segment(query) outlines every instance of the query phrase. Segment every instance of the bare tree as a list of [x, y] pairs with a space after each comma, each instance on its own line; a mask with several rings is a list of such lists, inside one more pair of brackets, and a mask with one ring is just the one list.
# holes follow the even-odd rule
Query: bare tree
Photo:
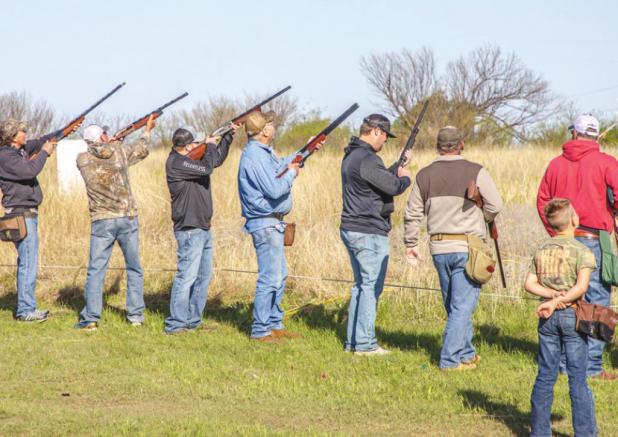
[[448, 64], [446, 76], [446, 87], [450, 100], [456, 102], [466, 102], [476, 109], [477, 115], [495, 122], [499, 129], [507, 130], [519, 138], [523, 139], [527, 128], [545, 119], [553, 113], [554, 96], [550, 92], [548, 83], [524, 65], [516, 54], [504, 55], [499, 47], [483, 46], [473, 51], [465, 57], [462, 57]]
[[0, 120], [11, 118], [17, 119], [23, 121], [27, 124], [29, 131], [29, 136], [33, 139], [51, 131], [55, 116], [53, 109], [43, 100], [34, 101], [25, 93], [11, 92], [4, 94], [0, 94]]
[[[284, 94], [271, 101], [262, 108], [263, 111], [274, 111], [276, 115], [275, 122], [280, 129], [284, 128], [289, 123], [294, 122], [298, 114], [298, 98], [290, 97], [288, 94]], [[261, 94], [245, 96], [244, 101], [243, 108], [248, 108], [271, 96], [273, 92], [271, 92]]]
[[373, 54], [361, 59], [361, 70], [367, 79], [372, 89], [379, 97], [388, 113], [399, 118], [402, 124], [408, 129], [412, 127], [416, 118], [413, 109], [417, 106], [419, 101], [432, 95], [438, 90], [439, 84], [436, 73], [436, 66], [433, 51], [426, 46], [416, 52], [405, 49], [400, 53]]
[[549, 89], [548, 83], [524, 65], [515, 54], [504, 55], [499, 47], [483, 46], [448, 64], [445, 73], [438, 76], [432, 49], [424, 48], [415, 53], [405, 49], [400, 53], [373, 54], [361, 60], [361, 69], [372, 89], [380, 98], [386, 111], [398, 118], [399, 124], [408, 129], [412, 126], [420, 108], [421, 100], [430, 99], [431, 109], [427, 118], [426, 132], [445, 124], [453, 124], [462, 128], [468, 137], [474, 135], [477, 140], [504, 138], [525, 139], [531, 127], [555, 113], [555, 98]]

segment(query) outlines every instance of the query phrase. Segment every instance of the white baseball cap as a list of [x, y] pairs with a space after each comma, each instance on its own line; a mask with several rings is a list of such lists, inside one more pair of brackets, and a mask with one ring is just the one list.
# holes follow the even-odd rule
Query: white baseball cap
[[83, 135], [83, 139], [88, 141], [95, 142], [99, 141], [104, 131], [100, 126], [96, 125], [89, 125], [84, 131]]
[[569, 130], [574, 130], [581, 134], [592, 136], [598, 136], [600, 132], [599, 131], [599, 122], [596, 118], [591, 115], [587, 114], [579, 115], [570, 127], [569, 125]]

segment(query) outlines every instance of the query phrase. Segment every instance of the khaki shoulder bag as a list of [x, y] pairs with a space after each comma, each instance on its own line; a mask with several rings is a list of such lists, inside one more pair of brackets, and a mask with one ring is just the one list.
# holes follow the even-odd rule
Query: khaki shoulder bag
[[468, 251], [468, 260], [465, 266], [465, 271], [469, 278], [480, 284], [485, 284], [490, 280], [495, 269], [496, 262], [492, 255], [491, 249], [488, 246], [481, 238], [467, 233]]

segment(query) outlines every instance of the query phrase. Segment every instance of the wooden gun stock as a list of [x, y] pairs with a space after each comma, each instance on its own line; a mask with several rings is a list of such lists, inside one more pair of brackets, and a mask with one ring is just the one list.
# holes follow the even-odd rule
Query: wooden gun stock
[[127, 136], [140, 129], [144, 127], [147, 123], [151, 115], [152, 115], [155, 120], [161, 116], [163, 112], [153, 112], [149, 114], [132, 123], [128, 126], [115, 133], [111, 140], [114, 141], [123, 141]]
[[207, 150], [208, 146], [206, 143], [201, 143], [195, 148], [188, 152], [187, 156], [191, 159], [197, 161], [202, 160]]

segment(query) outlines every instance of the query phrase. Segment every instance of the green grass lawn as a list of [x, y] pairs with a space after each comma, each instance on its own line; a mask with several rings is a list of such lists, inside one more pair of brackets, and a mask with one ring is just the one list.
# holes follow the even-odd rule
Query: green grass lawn
[[[395, 352], [385, 357], [361, 357], [342, 352], [345, 317], [344, 303], [313, 307], [290, 320], [287, 327], [304, 336], [282, 345], [254, 344], [247, 339], [251, 307], [245, 303], [208, 304], [206, 322], [217, 329], [178, 336], [163, 336], [162, 329], [167, 302], [165, 295], [148, 295], [147, 325], [137, 329], [124, 322], [123, 294], [109, 295], [99, 331], [88, 333], [72, 329], [81, 297], [51, 305], [53, 316], [47, 323], [31, 325], [12, 321], [15, 295], [0, 296], [0, 435], [211, 435], [215, 434], [286, 435], [299, 434], [436, 435], [445, 436], [526, 435], [528, 429], [529, 397], [536, 373], [535, 357], [537, 348], [533, 303], [517, 304], [483, 298], [475, 317], [476, 343], [483, 360], [475, 372], [445, 373], [436, 368], [445, 316], [435, 295], [386, 294], [379, 305], [378, 336], [383, 346]], [[618, 384], [591, 382], [601, 436], [618, 435], [618, 414], [614, 400]], [[572, 435], [567, 379], [559, 378], [554, 405], [554, 430], [561, 435]], [[606, 352], [606, 363], [618, 368], [618, 351], [614, 346]]]

